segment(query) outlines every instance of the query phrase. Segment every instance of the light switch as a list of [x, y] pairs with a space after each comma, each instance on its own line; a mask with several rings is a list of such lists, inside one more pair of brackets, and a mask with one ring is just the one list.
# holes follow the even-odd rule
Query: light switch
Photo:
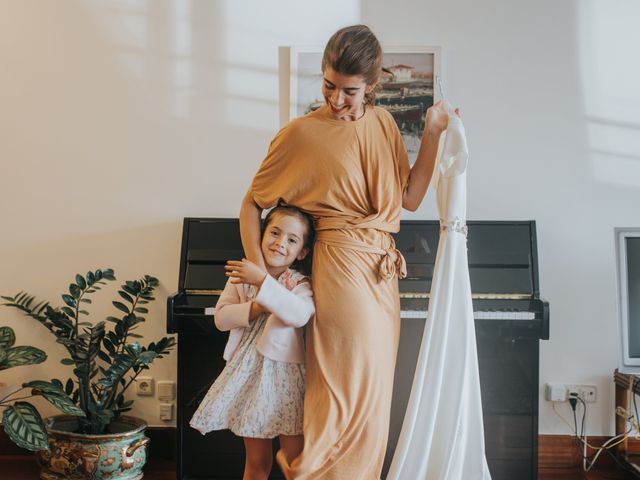
[[171, 403], [160, 403], [159, 406], [159, 416], [161, 420], [166, 421], [171, 421], [173, 418], [173, 404]]
[[158, 381], [157, 384], [158, 395], [158, 399], [162, 401], [171, 401], [175, 399], [175, 383], [171, 381]]

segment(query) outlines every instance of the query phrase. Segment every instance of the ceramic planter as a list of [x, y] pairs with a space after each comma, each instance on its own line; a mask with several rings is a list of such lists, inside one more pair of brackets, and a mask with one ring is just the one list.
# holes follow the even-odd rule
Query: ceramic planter
[[134, 417], [122, 416], [110, 425], [110, 431], [102, 435], [72, 433], [79, 426], [75, 416], [59, 415], [45, 419], [49, 440], [49, 449], [40, 451], [36, 455], [40, 470], [40, 480], [138, 480], [143, 478], [143, 468], [147, 459], [147, 447], [149, 440], [144, 434], [147, 424], [142, 420]]

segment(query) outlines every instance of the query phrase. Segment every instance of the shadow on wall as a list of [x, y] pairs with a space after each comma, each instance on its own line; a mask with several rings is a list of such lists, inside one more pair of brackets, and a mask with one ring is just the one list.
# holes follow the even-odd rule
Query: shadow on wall
[[640, 43], [640, 33], [635, 24], [640, 15], [640, 3], [633, 0], [625, 0], [613, 3], [605, 0], [585, 0], [578, 3], [579, 13], [579, 33], [580, 59], [593, 175], [597, 181], [623, 186], [640, 187], [640, 88], [640, 66], [637, 61], [637, 47]]

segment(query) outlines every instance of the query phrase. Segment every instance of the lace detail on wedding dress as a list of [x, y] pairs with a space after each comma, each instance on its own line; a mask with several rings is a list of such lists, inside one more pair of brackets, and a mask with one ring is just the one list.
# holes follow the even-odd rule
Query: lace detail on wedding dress
[[468, 231], [467, 227], [466, 222], [458, 217], [455, 217], [455, 219], [447, 222], [440, 220], [440, 233], [447, 231], [452, 232], [462, 233], [466, 238]]

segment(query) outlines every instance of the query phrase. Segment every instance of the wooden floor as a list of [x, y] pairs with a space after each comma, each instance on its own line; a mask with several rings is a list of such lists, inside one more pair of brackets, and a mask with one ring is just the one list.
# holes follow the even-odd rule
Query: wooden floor
[[[0, 456], [0, 479], [5, 480], [39, 480], [38, 468], [33, 458], [29, 456]], [[147, 480], [176, 480], [175, 463], [167, 460], [159, 459], [153, 459], [146, 465], [144, 479]]]
[[[635, 477], [620, 472], [616, 472], [615, 469], [607, 470], [600, 470], [585, 474], [576, 469], [544, 469], [540, 471], [539, 480], [633, 480]], [[0, 456], [0, 477], [4, 480], [38, 480], [38, 469], [34, 461], [31, 457], [23, 456]], [[152, 459], [145, 468], [145, 480], [176, 480], [175, 468], [175, 464], [171, 461], [159, 459]]]

